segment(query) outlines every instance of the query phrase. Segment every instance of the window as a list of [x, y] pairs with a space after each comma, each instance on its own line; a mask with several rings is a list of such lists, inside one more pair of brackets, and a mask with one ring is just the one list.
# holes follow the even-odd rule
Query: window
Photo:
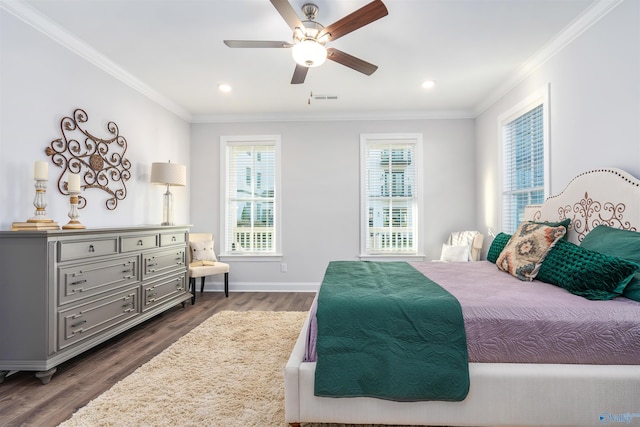
[[419, 234], [421, 219], [421, 211], [419, 193], [419, 184], [421, 180], [422, 136], [418, 134], [383, 135], [361, 135], [361, 197], [362, 233], [361, 256], [376, 255], [396, 256], [421, 255]]
[[524, 209], [526, 205], [543, 203], [548, 192], [548, 163], [547, 159], [548, 147], [548, 88], [538, 93], [501, 116], [500, 121], [502, 136], [502, 230], [509, 233], [513, 233], [524, 218]]
[[224, 211], [223, 218], [223, 255], [278, 255], [279, 207], [279, 172], [280, 136], [238, 136], [221, 138], [223, 180], [222, 181], [223, 207]]

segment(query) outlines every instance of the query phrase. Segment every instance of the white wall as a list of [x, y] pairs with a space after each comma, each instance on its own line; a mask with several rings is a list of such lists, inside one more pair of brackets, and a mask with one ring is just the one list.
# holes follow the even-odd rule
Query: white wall
[[550, 123], [551, 195], [561, 192], [573, 177], [585, 171], [602, 167], [619, 167], [640, 178], [640, 0], [625, 0], [538, 69], [476, 119], [477, 161], [478, 223], [480, 227], [491, 226], [495, 231], [500, 231], [499, 204], [499, 151], [498, 116], [544, 85], [550, 83]]
[[425, 229], [423, 234], [426, 259], [439, 259], [441, 244], [452, 230], [475, 228], [475, 178], [474, 124], [472, 119], [453, 119], [447, 120], [339, 121], [194, 124], [191, 131], [191, 218], [194, 231], [210, 231], [220, 236], [220, 211], [219, 176], [220, 136], [281, 134], [282, 168], [282, 243], [283, 261], [288, 267], [288, 272], [280, 273], [280, 262], [243, 262], [230, 260], [234, 288], [259, 289], [283, 282], [283, 289], [293, 288], [300, 289], [320, 282], [329, 260], [358, 260], [360, 231], [359, 158], [360, 133], [422, 133], [424, 144], [424, 165]]
[[[62, 170], [52, 164], [45, 151], [52, 141], [61, 137], [60, 121], [63, 117], [71, 115], [76, 108], [83, 108], [90, 117], [85, 128], [97, 136], [109, 138], [106, 125], [110, 120], [118, 124], [120, 135], [126, 138], [128, 146], [125, 156], [131, 163], [131, 179], [126, 183], [127, 195], [114, 211], [106, 208], [107, 193], [94, 189], [83, 192], [88, 201], [86, 209], [80, 210], [80, 221], [90, 228], [160, 223], [162, 219], [162, 195], [166, 189], [149, 183], [150, 166], [153, 161], [169, 161], [189, 165], [189, 124], [172, 113], [4, 10], [0, 10], [0, 229], [8, 230], [14, 221], [24, 221], [34, 215], [33, 163], [37, 160], [49, 161], [49, 176], [47, 198], [47, 214], [62, 226], [68, 222], [69, 201], [57, 190], [57, 182]], [[174, 188], [176, 203], [176, 221], [183, 224], [189, 221], [189, 188]]]

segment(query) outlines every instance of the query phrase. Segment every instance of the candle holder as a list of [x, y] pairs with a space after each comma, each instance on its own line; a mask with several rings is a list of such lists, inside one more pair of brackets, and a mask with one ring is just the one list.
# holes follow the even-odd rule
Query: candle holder
[[73, 191], [69, 191], [70, 209], [68, 214], [70, 221], [66, 225], [62, 226], [62, 229], [85, 229], [86, 227], [78, 221], [79, 216], [78, 205], [78, 196], [79, 192]]
[[12, 225], [12, 230], [58, 230], [59, 226], [56, 222], [48, 218], [47, 217], [46, 209], [47, 203], [46, 199], [47, 179], [35, 179], [35, 195], [33, 204], [36, 209], [33, 217], [28, 219], [26, 222], [14, 222]]

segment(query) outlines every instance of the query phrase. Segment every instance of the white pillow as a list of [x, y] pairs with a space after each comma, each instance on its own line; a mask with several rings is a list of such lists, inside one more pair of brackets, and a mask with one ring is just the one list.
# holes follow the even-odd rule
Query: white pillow
[[440, 260], [449, 262], [454, 261], [469, 261], [469, 246], [462, 246], [443, 244], [442, 247], [441, 257]]
[[213, 262], [217, 261], [217, 259], [214, 250], [214, 240], [208, 241], [200, 241], [190, 242], [191, 258], [191, 262], [204, 261], [209, 261]]

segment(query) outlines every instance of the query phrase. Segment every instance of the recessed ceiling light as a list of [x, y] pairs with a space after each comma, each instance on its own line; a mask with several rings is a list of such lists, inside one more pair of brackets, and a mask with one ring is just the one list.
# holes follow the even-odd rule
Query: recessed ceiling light
[[427, 89], [433, 88], [435, 85], [435, 81], [431, 80], [427, 80], [422, 83], [422, 88]]
[[229, 84], [225, 83], [218, 83], [218, 85], [217, 86], [220, 91], [226, 93], [230, 92], [232, 89], [232, 88]]

